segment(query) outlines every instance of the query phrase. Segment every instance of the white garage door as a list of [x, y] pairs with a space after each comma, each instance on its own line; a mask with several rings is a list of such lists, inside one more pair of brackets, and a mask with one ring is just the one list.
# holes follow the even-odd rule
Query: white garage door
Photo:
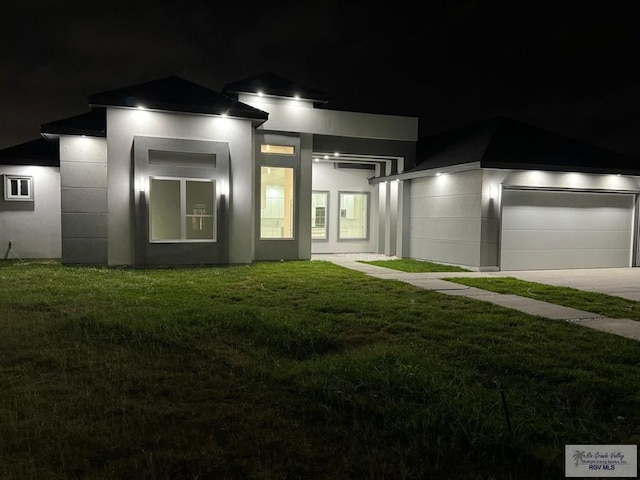
[[504, 189], [502, 196], [501, 249], [501, 270], [523, 270], [577, 268], [628, 267], [631, 263], [633, 217], [635, 199], [633, 194], [551, 191]]

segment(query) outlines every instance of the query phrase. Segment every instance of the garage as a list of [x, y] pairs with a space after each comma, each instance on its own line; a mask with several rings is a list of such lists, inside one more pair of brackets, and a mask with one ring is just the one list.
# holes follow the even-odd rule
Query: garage
[[636, 194], [626, 193], [553, 190], [513, 189], [505, 188], [502, 193], [501, 231], [500, 238], [500, 270], [526, 270], [582, 268], [629, 267], [633, 262]]

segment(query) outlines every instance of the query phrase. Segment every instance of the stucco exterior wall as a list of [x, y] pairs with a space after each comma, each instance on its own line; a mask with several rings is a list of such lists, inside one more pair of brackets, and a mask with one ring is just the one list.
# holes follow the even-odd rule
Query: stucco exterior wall
[[314, 108], [307, 102], [298, 102], [294, 100], [283, 100], [266, 97], [259, 97], [252, 95], [240, 95], [238, 100], [259, 109], [269, 112], [269, 119], [260, 128], [265, 130], [278, 131], [285, 131], [334, 136], [407, 141], [416, 141], [418, 132], [418, 118], [410, 117], [339, 111]]
[[253, 131], [250, 121], [199, 115], [190, 115], [129, 109], [107, 108], [107, 120], [108, 186], [109, 190], [108, 205], [108, 261], [109, 265], [126, 265], [135, 263], [135, 243], [132, 176], [132, 148], [134, 136], [161, 137], [224, 142], [228, 143], [230, 161], [229, 212], [229, 263], [248, 263], [252, 262], [253, 240], [253, 210], [254, 168]]
[[312, 167], [312, 152], [313, 142], [312, 135], [306, 134], [300, 134], [300, 149], [301, 153], [300, 170], [300, 190], [302, 193], [298, 201], [300, 206], [299, 219], [300, 226], [299, 233], [298, 258], [303, 259], [310, 259], [312, 250], [311, 229], [311, 196], [313, 172]]
[[481, 242], [479, 270], [495, 271], [499, 270], [499, 254], [500, 220], [501, 213], [500, 206], [500, 186], [494, 175], [494, 171], [482, 170], [481, 218], [480, 230]]
[[[60, 169], [55, 167], [0, 165], [0, 233], [0, 259], [53, 258], [57, 259], [61, 257], [60, 227]], [[33, 180], [33, 201], [4, 201], [4, 176], [11, 175], [31, 176]], [[8, 250], [10, 240], [12, 251]]]
[[478, 270], [481, 265], [482, 189], [482, 172], [477, 170], [413, 179], [411, 183], [410, 218], [410, 258], [460, 265]]
[[378, 193], [378, 216], [379, 234], [377, 252], [392, 256], [397, 256], [401, 258], [409, 257], [409, 252], [411, 197], [411, 182], [395, 180], [390, 182], [383, 182], [376, 185]]
[[60, 136], [60, 172], [62, 239], [62, 262], [76, 264], [107, 264], [107, 174], [106, 139], [93, 137], [69, 136]]

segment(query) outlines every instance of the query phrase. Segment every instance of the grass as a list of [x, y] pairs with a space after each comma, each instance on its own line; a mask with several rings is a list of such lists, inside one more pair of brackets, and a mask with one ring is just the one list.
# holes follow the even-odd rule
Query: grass
[[634, 320], [640, 320], [640, 302], [620, 297], [593, 292], [589, 292], [568, 287], [553, 286], [509, 277], [500, 277], [496, 278], [449, 278], [445, 280], [503, 294], [510, 294], [537, 299], [560, 305], [600, 314], [612, 318], [624, 318]]
[[401, 282], [380, 280], [324, 262], [271, 262], [222, 268], [148, 270], [68, 267], [53, 264], [0, 263], [0, 474], [2, 480], [45, 479], [539, 479], [564, 479], [564, 444], [637, 444], [640, 440], [640, 349], [635, 341], [563, 322], [548, 321], [486, 303], [422, 290]]
[[436, 263], [432, 262], [412, 259], [392, 259], [390, 260], [360, 261], [360, 263], [364, 263], [402, 271], [414, 273], [425, 272], [465, 272], [470, 271], [461, 267]]

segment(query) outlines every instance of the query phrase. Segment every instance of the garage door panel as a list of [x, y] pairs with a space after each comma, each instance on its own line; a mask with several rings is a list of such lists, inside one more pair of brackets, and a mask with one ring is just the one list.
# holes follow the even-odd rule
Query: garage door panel
[[[604, 206], [612, 208], [626, 208], [633, 196], [629, 194], [606, 193], [559, 191], [523, 190], [512, 190], [508, 189], [503, 193], [509, 197], [509, 204], [513, 206], [527, 206], [556, 207], [560, 206], [571, 207], [578, 207], [587, 209], [594, 208], [601, 208]], [[606, 196], [606, 205], [603, 205], [603, 200], [598, 196]]]
[[634, 194], [556, 191], [504, 190], [502, 197], [501, 240], [500, 264], [502, 270], [622, 267], [629, 266], [631, 259], [633, 216], [635, 201]]
[[[598, 250], [548, 251], [536, 251], [538, 252], [512, 250], [507, 252], [502, 252], [501, 262], [506, 265], [514, 265], [515, 268], [503, 268], [503, 270], [526, 270], [555, 269], [562, 268], [567, 269], [576, 268], [607, 268], [615, 265], [620, 266], [629, 266], [629, 252], [626, 250], [613, 250], [603, 251], [599, 249]], [[589, 267], [585, 267], [584, 261], [585, 257], [590, 258]]]
[[629, 211], [633, 204], [629, 202], [625, 208], [604, 208], [592, 209], [559, 207], [555, 208], [547, 207], [516, 207], [510, 209], [510, 215], [503, 216], [503, 229], [536, 230], [544, 229], [549, 230], [601, 230], [606, 231], [618, 228], [622, 225], [626, 225], [629, 218]]
[[581, 230], [582, 235], [576, 235], [576, 231], [564, 231], [544, 230], [540, 231], [520, 230], [503, 231], [503, 243], [508, 246], [503, 249], [506, 251], [514, 248], [519, 251], [526, 250], [568, 250], [583, 249], [602, 250], [604, 246], [611, 245], [617, 245], [624, 246], [622, 249], [628, 251], [626, 245], [630, 243], [630, 231], [603, 231]]

